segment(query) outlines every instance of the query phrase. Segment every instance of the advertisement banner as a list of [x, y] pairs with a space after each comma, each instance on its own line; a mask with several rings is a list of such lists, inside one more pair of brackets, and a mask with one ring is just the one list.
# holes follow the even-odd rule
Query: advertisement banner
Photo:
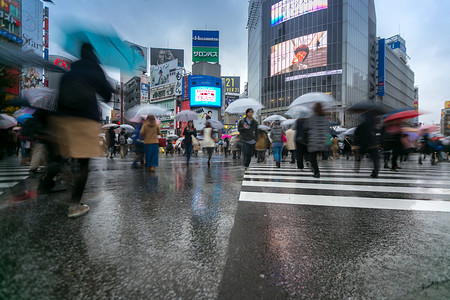
[[224, 110], [228, 108], [228, 106], [236, 100], [239, 99], [239, 96], [235, 96], [227, 95], [225, 96], [224, 105]]
[[193, 30], [192, 35], [192, 46], [195, 47], [214, 47], [218, 48], [219, 46], [219, 31], [197, 30]]
[[172, 73], [174, 73], [173, 76], [175, 76], [176, 83], [175, 84], [175, 95], [177, 96], [181, 96], [183, 93], [183, 84], [184, 72], [182, 68], [179, 68]]
[[271, 76], [279, 75], [285, 73], [317, 67], [322, 67], [327, 65], [327, 31], [322, 31], [289, 40], [278, 44], [271, 47]]
[[383, 96], [385, 93], [385, 39], [380, 39], [378, 42], [378, 96]]
[[149, 99], [149, 80], [148, 76], [142, 75], [141, 74], [140, 89], [140, 99], [141, 101], [145, 101]]
[[281, 23], [300, 16], [325, 9], [328, 7], [328, 0], [284, 0], [278, 2], [271, 6], [271, 27]]
[[178, 59], [178, 66], [183, 67], [184, 65], [184, 50], [182, 49], [177, 49], [155, 48], [150, 48], [150, 65], [154, 65], [153, 66], [162, 64], [173, 60]]
[[219, 109], [210, 108], [204, 107], [199, 107], [191, 110], [195, 112], [198, 114], [198, 119], [194, 120], [194, 125], [195, 127], [198, 131], [203, 130], [208, 120], [214, 120], [218, 121], [219, 119]]
[[400, 41], [396, 41], [387, 45], [389, 46], [389, 47], [394, 50], [395, 49], [399, 49], [403, 52], [406, 53], [406, 46], [402, 43]]
[[225, 76], [221, 78], [223, 78], [223, 82], [224, 92], [225, 94], [230, 93], [234, 93], [239, 94], [240, 92], [240, 77], [238, 76], [229, 77], [231, 76]]
[[164, 63], [160, 65], [152, 66], [150, 68], [150, 84], [152, 88], [166, 85], [171, 84], [175, 84], [176, 80], [176, 76], [170, 74], [177, 69], [178, 65], [178, 60], [176, 59], [171, 61]]
[[184, 76], [183, 81], [183, 88], [182, 99], [184, 100], [189, 98], [189, 76]]
[[193, 62], [205, 61], [206, 62], [214, 62], [218, 63], [219, 61], [219, 48], [207, 47], [193, 47], [192, 50], [192, 58]]
[[446, 109], [450, 108], [450, 101], [445, 101], [445, 105], [444, 108]]
[[143, 46], [141, 46], [131, 42], [125, 41], [125, 43], [129, 45], [135, 53], [143, 57], [144, 61], [144, 63], [138, 67], [137, 71], [147, 72], [148, 54], [148, 48]]
[[23, 42], [22, 47], [23, 51], [27, 52], [31, 52], [36, 54], [42, 57], [43, 49], [43, 3], [39, 0], [30, 0], [22, 2], [22, 36]]
[[221, 88], [217, 87], [201, 86], [191, 87], [190, 105], [191, 107], [198, 106], [217, 107], [221, 107]]

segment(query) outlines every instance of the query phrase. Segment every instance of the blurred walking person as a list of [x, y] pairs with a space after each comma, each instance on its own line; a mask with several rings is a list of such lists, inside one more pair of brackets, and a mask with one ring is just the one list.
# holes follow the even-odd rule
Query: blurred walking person
[[183, 130], [183, 135], [185, 138], [183, 142], [184, 146], [185, 144], [185, 148], [187, 159], [187, 164], [189, 164], [190, 159], [192, 151], [193, 151], [193, 141], [192, 137], [196, 138], [197, 134], [196, 128], [194, 126], [193, 121], [188, 121], [187, 127]]
[[[60, 84], [57, 116], [51, 118], [52, 126], [55, 130], [58, 137], [59, 150], [62, 157], [69, 157], [78, 160], [80, 168], [79, 172], [75, 177], [75, 181], [72, 192], [68, 215], [70, 217], [76, 217], [85, 214], [89, 209], [88, 205], [80, 203], [88, 177], [89, 169], [89, 159], [101, 155], [98, 145], [98, 136], [100, 132], [100, 116], [96, 93], [106, 102], [110, 101], [113, 89], [108, 82], [95, 54], [91, 44], [83, 44], [81, 48], [81, 59], [71, 65], [71, 70], [63, 75]], [[60, 164], [56, 164], [51, 168], [47, 168], [48, 172], [41, 183], [41, 187], [50, 187], [54, 176], [59, 172]]]
[[297, 168], [300, 169], [304, 169], [304, 161], [307, 157], [307, 151], [305, 131], [304, 124], [306, 119], [302, 119], [298, 118], [295, 123], [296, 133], [295, 138], [296, 152]]
[[126, 132], [125, 128], [122, 128], [121, 132], [119, 133], [118, 138], [120, 150], [120, 154], [122, 159], [124, 159], [127, 153], [127, 143], [128, 135]]
[[258, 126], [257, 121], [253, 119], [253, 109], [250, 108], [246, 110], [246, 117], [239, 121], [238, 126], [238, 131], [240, 132], [241, 146], [243, 157], [243, 163], [246, 169], [249, 167], [251, 161], [252, 155], [253, 157], [255, 151], [256, 137]]
[[158, 165], [159, 145], [158, 135], [161, 134], [159, 126], [157, 125], [155, 116], [149, 115], [144, 123], [140, 132], [140, 137], [142, 141], [143, 139], [144, 144], [145, 154], [145, 166], [153, 173]]
[[139, 161], [142, 168], [144, 166], [144, 162], [145, 146], [140, 136], [140, 133], [142, 129], [143, 125], [142, 121], [141, 121], [135, 130], [135, 133], [133, 137], [134, 146], [135, 158], [132, 164], [132, 168], [138, 168], [137, 164]]
[[223, 146], [225, 157], [229, 156], [228, 155], [229, 150], [230, 146], [230, 142], [228, 137], [226, 137], [223, 142]]
[[204, 129], [203, 130], [203, 138], [204, 136], [202, 148], [203, 147], [207, 151], [208, 157], [207, 165], [210, 166], [210, 163], [215, 146], [214, 134], [213, 129], [210, 122], [208, 121], [207, 121]]
[[106, 140], [108, 147], [110, 155], [109, 158], [113, 158], [115, 154], [115, 150], [116, 134], [113, 128], [111, 127], [107, 130], [106, 135]]
[[269, 142], [267, 133], [263, 130], [262, 129], [258, 129], [257, 134], [257, 141], [255, 145], [255, 149], [257, 153], [257, 163], [264, 162], [265, 160], [265, 155]]
[[318, 102], [313, 105], [313, 115], [305, 122], [304, 126], [307, 142], [306, 142], [308, 154], [308, 159], [311, 165], [312, 170], [314, 174], [313, 177], [320, 178], [320, 172], [317, 160], [317, 153], [327, 150], [327, 141], [329, 133], [329, 122], [321, 103]]
[[287, 151], [291, 153], [291, 159], [290, 163], [293, 164], [295, 163], [296, 157], [296, 149], [295, 140], [296, 132], [291, 128], [290, 128], [285, 132], [286, 140], [287, 140], [285, 146], [287, 150]]
[[272, 141], [274, 156], [275, 161], [278, 168], [282, 167], [281, 166], [282, 151], [286, 137], [283, 129], [280, 125], [280, 120], [279, 122], [278, 120], [273, 123], [272, 128], [270, 133], [270, 137]]
[[333, 158], [334, 159], [339, 159], [339, 141], [336, 135], [333, 135], [331, 141], [331, 147]]
[[362, 123], [356, 128], [354, 136], [354, 147], [359, 153], [360, 158], [363, 154], [368, 154], [373, 163], [373, 170], [370, 176], [374, 178], [378, 177], [380, 166], [380, 150], [379, 152], [380, 145], [380, 141], [377, 136], [379, 132], [376, 127], [377, 127], [376, 116], [371, 110], [362, 115], [364, 119]]

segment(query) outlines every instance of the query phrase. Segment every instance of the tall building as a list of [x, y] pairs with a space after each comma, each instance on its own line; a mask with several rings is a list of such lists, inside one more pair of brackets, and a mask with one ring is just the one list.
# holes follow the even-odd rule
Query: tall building
[[406, 42], [400, 35], [396, 35], [386, 39], [379, 39], [378, 70], [379, 77], [378, 90], [378, 100], [386, 106], [386, 107], [391, 109], [403, 107], [408, 107], [415, 110], [415, 98], [418, 97], [418, 87], [417, 90], [417, 95], [415, 95], [416, 90], [414, 84], [414, 73], [408, 65], [408, 57], [406, 53]]
[[290, 103], [298, 97], [308, 92], [325, 92], [337, 99], [329, 118], [344, 125], [350, 126], [356, 123], [356, 118], [344, 109], [361, 100], [376, 100], [376, 87], [377, 49], [375, 8], [373, 0], [311, 0], [307, 1], [297, 0], [251, 0], [249, 4], [248, 19], [248, 96], [257, 99], [266, 106], [261, 113], [263, 118], [268, 115], [285, 112]]

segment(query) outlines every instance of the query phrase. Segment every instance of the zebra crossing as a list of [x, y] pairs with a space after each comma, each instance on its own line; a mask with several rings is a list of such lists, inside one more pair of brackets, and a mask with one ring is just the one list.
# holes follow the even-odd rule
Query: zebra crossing
[[0, 195], [2, 195], [6, 190], [15, 186], [21, 181], [27, 179], [30, 175], [28, 166], [19, 166], [15, 163], [0, 163]]
[[355, 173], [352, 163], [347, 161], [326, 161], [320, 166], [321, 172], [321, 178], [313, 178], [310, 169], [298, 170], [295, 165], [283, 165], [279, 169], [274, 165], [252, 164], [244, 176], [239, 200], [247, 202], [326, 206], [360, 208], [450, 212], [450, 165], [423, 167], [411, 164], [397, 172], [381, 171], [378, 178], [373, 178], [369, 176], [372, 170], [369, 165], [361, 166], [359, 173]]

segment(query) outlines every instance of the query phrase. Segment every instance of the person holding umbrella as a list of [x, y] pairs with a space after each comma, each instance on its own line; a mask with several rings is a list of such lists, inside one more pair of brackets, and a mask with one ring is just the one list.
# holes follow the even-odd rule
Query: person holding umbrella
[[242, 143], [243, 163], [247, 170], [249, 166], [251, 161], [252, 156], [253, 156], [255, 151], [256, 137], [258, 126], [258, 122], [252, 118], [254, 112], [252, 108], [248, 108], [245, 113], [246, 117], [239, 121], [238, 126], [238, 130], [240, 133], [240, 139]]
[[140, 137], [144, 142], [144, 146], [146, 157], [145, 166], [153, 173], [158, 165], [159, 144], [158, 135], [162, 135], [159, 126], [157, 126], [156, 119], [154, 115], [149, 115], [144, 123], [140, 132]]
[[286, 139], [284, 130], [283, 129], [280, 125], [280, 120], [279, 122], [278, 120], [273, 123], [272, 128], [270, 134], [270, 138], [272, 139], [274, 155], [274, 158], [276, 162], [276, 165], [279, 169], [281, 165], [282, 151], [285, 140], [283, 139]]
[[209, 120], [206, 123], [205, 127], [203, 130], [203, 138], [204, 136], [203, 144], [203, 148], [205, 148], [208, 154], [208, 159], [207, 164], [209, 168], [211, 159], [215, 146], [214, 134], [213, 129]]
[[186, 154], [187, 158], [187, 163], [188, 165], [190, 160], [192, 149], [193, 151], [193, 141], [192, 137], [196, 137], [197, 136], [197, 132], [192, 120], [189, 120], [186, 127], [183, 132], [183, 136], [185, 137], [184, 141]]

